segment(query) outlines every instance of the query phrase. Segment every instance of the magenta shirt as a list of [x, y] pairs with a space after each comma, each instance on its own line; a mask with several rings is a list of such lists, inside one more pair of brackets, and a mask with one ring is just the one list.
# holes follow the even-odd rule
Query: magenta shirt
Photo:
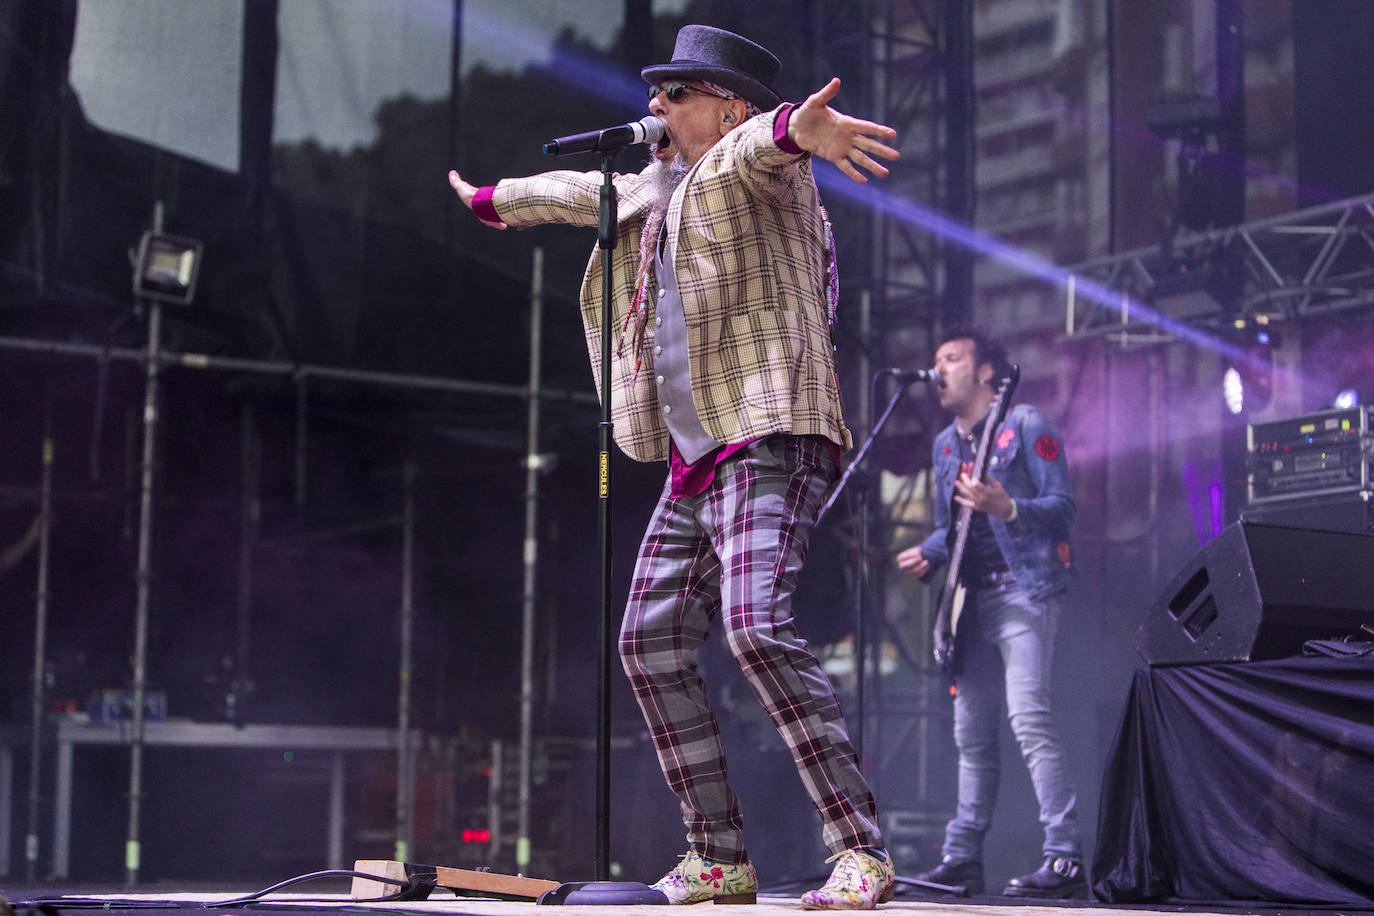
[[[669, 494], [673, 499], [699, 495], [712, 485], [716, 469], [721, 462], [761, 440], [757, 439], [750, 442], [726, 445], [702, 457], [692, 465], [685, 464], [670, 437], [670, 466], [671, 482]], [[838, 469], [840, 463], [841, 453], [839, 446], [825, 437], [814, 436], [825, 447]]]

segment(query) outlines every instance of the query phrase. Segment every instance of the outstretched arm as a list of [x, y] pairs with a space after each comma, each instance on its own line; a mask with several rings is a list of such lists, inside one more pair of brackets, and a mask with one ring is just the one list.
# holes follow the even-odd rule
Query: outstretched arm
[[[448, 174], [449, 183], [465, 206], [473, 210], [473, 201], [478, 189], [478, 187], [464, 180], [456, 170], [451, 170]], [[483, 224], [499, 229], [504, 229], [508, 226], [503, 222], [492, 222], [482, 218]]]
[[860, 168], [882, 178], [889, 174], [888, 168], [872, 157], [878, 156], [893, 162], [900, 158], [900, 153], [880, 140], [893, 140], [897, 136], [894, 128], [843, 114], [830, 107], [840, 88], [840, 79], [832, 78], [828, 84], [812, 95], [792, 112], [788, 126], [788, 137], [800, 148], [833, 163], [850, 178], [860, 184], [869, 180]]

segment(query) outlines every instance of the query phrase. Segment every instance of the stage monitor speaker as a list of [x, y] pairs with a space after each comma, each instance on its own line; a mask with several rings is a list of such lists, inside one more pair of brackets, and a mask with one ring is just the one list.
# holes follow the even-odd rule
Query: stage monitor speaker
[[1369, 491], [1360, 491], [1355, 493], [1316, 498], [1310, 498], [1276, 501], [1248, 506], [1240, 511], [1241, 521], [1288, 527], [1370, 534], [1374, 534], [1374, 495]]
[[1201, 549], [1169, 583], [1136, 633], [1136, 647], [1149, 665], [1189, 664], [1262, 660], [1296, 655], [1308, 639], [1338, 638], [1359, 633], [1360, 623], [1374, 624], [1374, 536], [1346, 532], [1315, 530], [1240, 522], [1230, 525]]

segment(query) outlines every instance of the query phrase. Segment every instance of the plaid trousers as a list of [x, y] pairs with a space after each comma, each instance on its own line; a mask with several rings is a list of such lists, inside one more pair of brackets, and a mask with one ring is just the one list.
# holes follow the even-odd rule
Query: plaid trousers
[[649, 729], [667, 783], [680, 801], [688, 842], [704, 858], [723, 865], [746, 861], [739, 801], [729, 785], [719, 729], [697, 667], [697, 653], [715, 617], [723, 616], [727, 642], [753, 693], [769, 715], [792, 754], [806, 790], [821, 817], [823, 841], [833, 853], [860, 845], [882, 845], [875, 800], [860, 770], [831, 681], [798, 634], [792, 614], [792, 599], [814, 519], [837, 469], [822, 445], [814, 438], [775, 434], [722, 461], [711, 486], [699, 496], [673, 499], [666, 484], [641, 545], [619, 641], [622, 662]]

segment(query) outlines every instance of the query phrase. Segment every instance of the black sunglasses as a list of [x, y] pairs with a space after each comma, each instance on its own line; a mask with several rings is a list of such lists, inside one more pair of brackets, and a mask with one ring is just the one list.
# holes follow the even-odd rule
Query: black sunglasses
[[675, 103], [681, 102], [687, 92], [691, 91], [723, 100], [732, 100], [733, 97], [722, 95], [681, 82], [672, 82], [662, 86], [656, 85], [648, 87], [648, 97], [651, 101], [661, 93], [666, 95], [668, 101]]

